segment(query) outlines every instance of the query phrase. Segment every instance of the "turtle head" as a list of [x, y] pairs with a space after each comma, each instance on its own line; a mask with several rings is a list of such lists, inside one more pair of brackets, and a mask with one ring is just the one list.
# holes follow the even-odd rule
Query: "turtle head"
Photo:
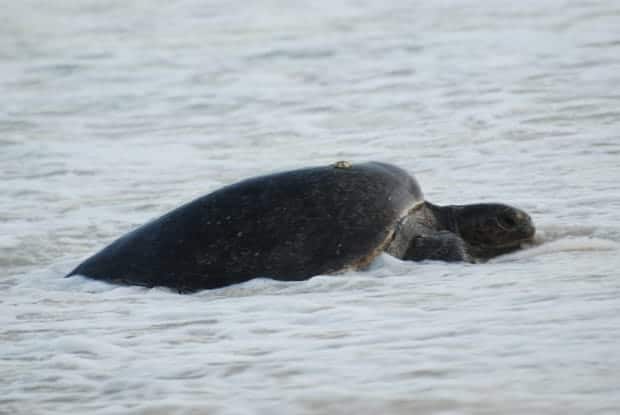
[[453, 206], [452, 217], [454, 229], [468, 245], [468, 250], [474, 257], [486, 259], [519, 249], [522, 243], [532, 240], [535, 233], [535, 227], [529, 215], [522, 210], [503, 204], [476, 204], [460, 206]]

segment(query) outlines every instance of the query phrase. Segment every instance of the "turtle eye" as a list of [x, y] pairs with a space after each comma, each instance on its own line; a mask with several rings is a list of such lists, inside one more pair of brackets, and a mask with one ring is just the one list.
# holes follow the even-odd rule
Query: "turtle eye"
[[516, 221], [514, 217], [511, 213], [507, 212], [503, 212], [498, 215], [498, 219], [500, 226], [507, 228], [512, 228], [516, 226]]

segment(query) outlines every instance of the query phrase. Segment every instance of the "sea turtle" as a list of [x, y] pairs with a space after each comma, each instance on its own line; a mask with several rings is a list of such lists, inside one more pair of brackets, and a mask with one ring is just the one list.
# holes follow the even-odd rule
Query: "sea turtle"
[[260, 277], [291, 281], [307, 279], [316, 275], [363, 268], [383, 251], [403, 260], [479, 261], [515, 250], [533, 237], [535, 229], [530, 217], [524, 211], [502, 204], [479, 204], [455, 206], [439, 206], [425, 201], [417, 181], [400, 167], [380, 162], [353, 164], [343, 161], [327, 166], [306, 168], [248, 179], [228, 186], [190, 202], [130, 232], [80, 264], [68, 276], [77, 274], [111, 282], [147, 286], [165, 286], [184, 292], [221, 287]]

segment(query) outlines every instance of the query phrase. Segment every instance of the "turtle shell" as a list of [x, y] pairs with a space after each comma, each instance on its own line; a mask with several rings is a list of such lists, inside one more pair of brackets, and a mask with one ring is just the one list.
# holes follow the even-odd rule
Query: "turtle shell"
[[282, 280], [303, 280], [315, 275], [335, 272], [365, 265], [381, 252], [392, 236], [397, 222], [412, 208], [424, 201], [416, 180], [402, 169], [385, 163], [374, 162], [352, 165], [345, 161], [329, 166], [307, 168], [248, 179], [225, 187], [182, 206], [128, 233], [82, 263], [71, 273], [114, 282], [150, 286], [165, 286], [185, 291], [219, 287], [241, 282], [257, 277], [266, 277]]

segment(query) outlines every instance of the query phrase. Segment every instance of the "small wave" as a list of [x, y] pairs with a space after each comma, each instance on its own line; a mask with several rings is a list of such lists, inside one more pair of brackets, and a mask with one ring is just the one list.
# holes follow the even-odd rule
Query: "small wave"
[[502, 257], [494, 262], [503, 262], [509, 260], [516, 260], [558, 253], [569, 252], [600, 252], [620, 250], [620, 243], [611, 240], [587, 236], [564, 236], [559, 239], [547, 239], [544, 237], [537, 237], [534, 243], [524, 246], [525, 249]]
[[546, 225], [541, 227], [538, 227], [535, 239], [535, 243], [536, 245], [569, 237], [591, 237], [595, 234], [597, 229], [595, 226], [579, 225]]
[[534, 251], [541, 253], [546, 253], [572, 251], [608, 251], [620, 249], [620, 244], [614, 241], [593, 237], [568, 237], [561, 239], [537, 246]]

